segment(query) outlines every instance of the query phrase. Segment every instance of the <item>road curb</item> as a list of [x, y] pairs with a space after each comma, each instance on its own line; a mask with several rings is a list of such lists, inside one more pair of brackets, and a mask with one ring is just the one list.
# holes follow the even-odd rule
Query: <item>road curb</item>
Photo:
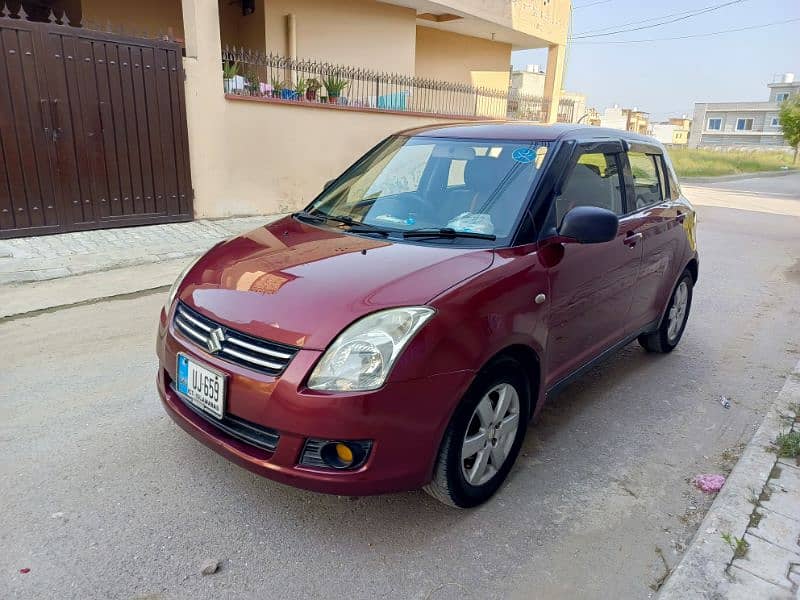
[[764, 178], [786, 176], [799, 172], [795, 169], [789, 169], [787, 170], [758, 172], [734, 174], [730, 175], [715, 176], [703, 177], [705, 176], [694, 177], [686, 176], [680, 178], [681, 183], [687, 185], [722, 182], [758, 178]]
[[772, 470], [777, 461], [777, 457], [771, 446], [778, 435], [787, 429], [786, 416], [792, 414], [789, 406], [793, 403], [800, 403], [800, 362], [798, 362], [754, 435], [707, 513], [689, 547], [679, 563], [659, 591], [657, 598], [661, 600], [675, 600], [721, 598], [728, 597], [727, 591], [733, 582], [726, 572], [733, 559], [733, 550], [722, 538], [722, 534], [743, 538], [754, 508], [751, 500], [754, 494], [758, 496], [768, 481]]

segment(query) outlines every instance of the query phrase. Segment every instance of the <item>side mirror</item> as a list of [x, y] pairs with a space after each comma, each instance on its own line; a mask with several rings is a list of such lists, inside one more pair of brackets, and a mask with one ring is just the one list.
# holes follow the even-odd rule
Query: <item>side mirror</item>
[[611, 241], [616, 237], [619, 226], [618, 216], [610, 210], [593, 206], [578, 206], [568, 211], [564, 217], [559, 232], [560, 236], [574, 239], [579, 243], [601, 243]]

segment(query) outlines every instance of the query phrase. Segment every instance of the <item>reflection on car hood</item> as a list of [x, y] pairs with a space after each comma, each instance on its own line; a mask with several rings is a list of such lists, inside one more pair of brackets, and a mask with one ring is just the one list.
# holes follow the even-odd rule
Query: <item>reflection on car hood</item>
[[187, 276], [179, 298], [216, 321], [258, 337], [312, 349], [324, 349], [344, 327], [360, 317], [383, 308], [424, 304], [453, 285], [489, 267], [495, 255], [491, 249], [461, 248], [395, 243], [380, 238], [346, 235], [329, 229], [307, 225], [288, 217], [220, 244], [197, 263]]

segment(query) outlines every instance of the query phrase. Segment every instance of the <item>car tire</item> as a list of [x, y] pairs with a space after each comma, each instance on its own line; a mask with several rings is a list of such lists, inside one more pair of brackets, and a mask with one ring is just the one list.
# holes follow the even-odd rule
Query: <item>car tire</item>
[[693, 291], [693, 279], [691, 274], [688, 270], [684, 270], [670, 297], [670, 300], [658, 329], [654, 332], [640, 335], [638, 339], [641, 346], [649, 352], [660, 353], [669, 353], [677, 346], [685, 329], [691, 306]]
[[[515, 462], [526, 433], [531, 392], [520, 363], [510, 358], [503, 358], [493, 363], [479, 374], [457, 408], [447, 428], [439, 451], [432, 481], [423, 489], [442, 503], [459, 508], [474, 507], [488, 500], [502, 484]], [[476, 444], [485, 444], [474, 456], [466, 456]], [[517, 420], [513, 433], [509, 429], [513, 417]], [[489, 406], [493, 412], [489, 420], [487, 411]], [[493, 463], [502, 455], [499, 466]], [[502, 400], [508, 406], [504, 409], [500, 404]]]

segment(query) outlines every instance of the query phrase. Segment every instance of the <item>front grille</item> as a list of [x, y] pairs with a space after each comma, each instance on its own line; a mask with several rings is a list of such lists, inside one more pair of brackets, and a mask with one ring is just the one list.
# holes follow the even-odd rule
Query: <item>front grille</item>
[[[206, 350], [227, 361], [245, 366], [251, 369], [272, 375], [280, 375], [299, 349], [254, 337], [221, 325], [195, 311], [182, 302], [179, 302], [175, 312], [174, 325], [183, 335]], [[221, 330], [221, 337], [216, 330]]]
[[274, 453], [281, 435], [275, 430], [252, 423], [229, 414], [225, 414], [221, 420], [206, 413], [197, 407], [176, 389], [173, 383], [172, 388], [183, 404], [196, 415], [230, 436], [249, 444]]

